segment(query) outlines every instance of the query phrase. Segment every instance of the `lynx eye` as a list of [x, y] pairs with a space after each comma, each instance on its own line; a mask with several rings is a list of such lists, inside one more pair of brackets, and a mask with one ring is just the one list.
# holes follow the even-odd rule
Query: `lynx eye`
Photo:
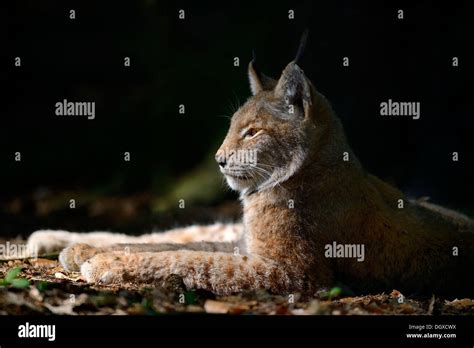
[[245, 139], [249, 139], [254, 137], [262, 132], [264, 130], [254, 128], [250, 128], [244, 131], [242, 138], [243, 137]]

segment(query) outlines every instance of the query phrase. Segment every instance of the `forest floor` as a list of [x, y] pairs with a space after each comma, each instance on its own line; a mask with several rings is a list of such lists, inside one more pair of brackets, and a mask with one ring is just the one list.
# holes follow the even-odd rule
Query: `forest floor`
[[0, 261], [0, 280], [3, 284], [0, 288], [0, 315], [39, 314], [76, 315], [119, 315], [181, 313], [191, 312], [196, 313], [290, 315], [405, 315], [474, 315], [474, 299], [456, 299], [451, 301], [435, 297], [421, 299], [404, 297], [399, 291], [394, 290], [389, 294], [377, 294], [362, 296], [344, 296], [336, 289], [316, 294], [313, 298], [303, 298], [297, 294], [291, 297], [273, 295], [265, 291], [253, 291], [230, 296], [216, 296], [210, 292], [186, 290], [180, 279], [170, 279], [169, 286], [160, 289], [140, 288], [131, 284], [119, 287], [94, 285], [87, 284], [78, 273], [66, 273], [56, 259], [43, 258], [35, 259]]

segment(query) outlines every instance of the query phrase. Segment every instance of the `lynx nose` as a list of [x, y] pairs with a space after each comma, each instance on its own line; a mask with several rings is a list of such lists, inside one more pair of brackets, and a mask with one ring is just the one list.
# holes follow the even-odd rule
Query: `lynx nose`
[[226, 159], [222, 152], [218, 151], [215, 156], [215, 159], [218, 164], [221, 168], [224, 168], [226, 165], [227, 164]]

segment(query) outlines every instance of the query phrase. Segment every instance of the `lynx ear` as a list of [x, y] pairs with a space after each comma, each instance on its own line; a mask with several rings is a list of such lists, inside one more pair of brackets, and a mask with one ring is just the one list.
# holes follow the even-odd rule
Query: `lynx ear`
[[308, 30], [305, 30], [301, 38], [295, 59], [286, 66], [275, 88], [274, 92], [276, 97], [284, 101], [285, 105], [294, 107], [298, 106], [302, 108], [306, 117], [310, 115], [312, 104], [311, 88], [310, 83], [307, 79], [302, 69], [298, 65], [298, 64], [302, 57], [306, 44], [308, 36]]
[[295, 106], [300, 106], [307, 117], [311, 105], [311, 90], [310, 85], [302, 69], [293, 61], [289, 63], [283, 71], [274, 91], [275, 97], [282, 100], [288, 106], [292, 105]]
[[255, 52], [253, 52], [253, 60], [249, 63], [248, 72], [249, 81], [251, 90], [253, 95], [255, 95], [264, 90], [271, 90], [276, 86], [277, 81], [259, 72], [256, 65], [256, 59]]

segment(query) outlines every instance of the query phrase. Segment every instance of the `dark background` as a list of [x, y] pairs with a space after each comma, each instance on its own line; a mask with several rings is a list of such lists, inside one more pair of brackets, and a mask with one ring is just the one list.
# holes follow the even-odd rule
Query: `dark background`
[[[43, 227], [89, 229], [115, 227], [119, 230], [143, 230], [159, 224], [157, 216], [175, 208], [177, 199], [184, 198], [190, 207], [218, 207], [234, 197], [224, 186], [212, 157], [226, 133], [229, 121], [226, 117], [250, 95], [247, 78], [247, 65], [255, 48], [262, 72], [275, 78], [294, 56], [303, 29], [309, 28], [309, 40], [301, 66], [320, 92], [326, 95], [343, 122], [351, 145], [365, 167], [374, 174], [396, 185], [411, 197], [430, 196], [433, 201], [472, 215], [474, 211], [472, 175], [473, 171], [473, 117], [472, 86], [474, 81], [473, 54], [473, 8], [468, 1], [447, 3], [439, 7], [432, 2], [264, 1], [221, 3], [141, 0], [127, 2], [17, 1], [10, 3], [5, 13], [6, 37], [1, 67], [4, 83], [2, 119], [0, 129], [0, 234], [26, 234]], [[421, 118], [417, 121], [407, 117], [384, 118], [379, 115], [379, 104], [388, 100], [421, 102]], [[112, 207], [125, 199], [142, 200], [134, 206], [134, 213], [123, 218], [117, 213], [113, 221], [91, 213], [90, 205], [108, 198]], [[55, 116], [55, 102], [63, 101], [96, 101], [96, 118]], [[208, 212], [187, 210], [180, 217], [192, 215], [189, 221], [212, 220]], [[69, 198], [78, 199], [78, 211], [67, 209]], [[186, 10], [186, 20], [178, 20], [178, 9]], [[132, 162], [123, 162], [124, 151], [131, 152]], [[451, 162], [452, 151], [459, 152], [460, 162]], [[14, 59], [21, 56], [22, 68], [14, 68]], [[123, 67], [124, 56], [131, 57], [131, 67]], [[185, 104], [186, 115], [178, 114], [178, 104]], [[21, 151], [22, 162], [14, 162], [15, 151]], [[69, 9], [76, 9], [76, 20], [69, 19]], [[295, 20], [288, 20], [288, 9], [295, 10]], [[404, 9], [404, 20], [397, 19], [397, 9]], [[452, 67], [452, 56], [459, 57], [459, 67]], [[343, 67], [342, 58], [350, 57], [350, 67]], [[240, 57], [240, 67], [233, 67], [233, 57]], [[170, 225], [179, 217], [166, 215]], [[235, 218], [233, 210], [220, 214]], [[147, 218], [139, 218], [146, 211]]]

